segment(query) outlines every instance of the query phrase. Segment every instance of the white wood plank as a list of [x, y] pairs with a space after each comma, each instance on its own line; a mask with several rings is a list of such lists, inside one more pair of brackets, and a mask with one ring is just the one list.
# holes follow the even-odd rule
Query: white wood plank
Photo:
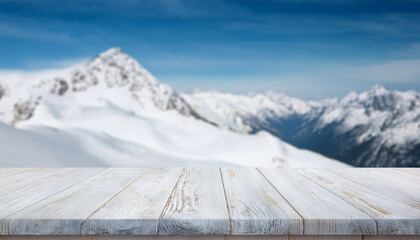
[[168, 169], [150, 169], [144, 173], [141, 177], [127, 187], [115, 197], [106, 204], [94, 214], [87, 219], [82, 225], [82, 234], [109, 235], [140, 235], [157, 234], [157, 230], [158, 220], [175, 185], [180, 176], [182, 169], [178, 168], [172, 168]]
[[[221, 229], [213, 226], [221, 220], [212, 216], [208, 222], [207, 215], [212, 211], [218, 212], [217, 208], [189, 198], [196, 198], [200, 200], [215, 193], [215, 174], [210, 174], [210, 180], [204, 180], [200, 169], [188, 169], [193, 172], [180, 178], [179, 184], [185, 180], [184, 189], [179, 186], [175, 187], [177, 175], [172, 176], [175, 180], [165, 179], [170, 175], [159, 172], [167, 170], [152, 169], [144, 173], [140, 171], [132, 175], [131, 181], [127, 180], [127, 184], [113, 191], [114, 185], [127, 175], [121, 173], [93, 182], [94, 176], [105, 169], [73, 169], [30, 169], [18, 174], [16, 169], [0, 169], [0, 174], [13, 174], [0, 179], [0, 216], [8, 211], [15, 213], [0, 222], [0, 235], [12, 228], [12, 234], [81, 234], [81, 225], [86, 227], [83, 220], [95, 220], [97, 224], [92, 224], [96, 234], [133, 234], [140, 229], [149, 228], [153, 223], [143, 222], [134, 224], [134, 221], [151, 220], [156, 225], [157, 214], [168, 199], [167, 195], [174, 189], [174, 193], [170, 200], [177, 202], [173, 215], [175, 221], [168, 219], [174, 230], [163, 234], [190, 234], [200, 227], [207, 229]], [[277, 203], [269, 203], [264, 206], [265, 202], [273, 201], [272, 196], [277, 191], [278, 197], [291, 204], [305, 219], [305, 234], [311, 234], [308, 225], [313, 218], [306, 217], [305, 212], [334, 215], [333, 209], [342, 204], [343, 200], [376, 219], [380, 234], [418, 234], [420, 215], [417, 206], [420, 188], [417, 182], [418, 177], [416, 169], [337, 169], [328, 170], [304, 169], [297, 170], [301, 176], [294, 173], [274, 174], [285, 170], [260, 170], [269, 181], [260, 174], [252, 174], [253, 169], [235, 169], [230, 173], [226, 168], [218, 173], [222, 194], [222, 201], [227, 213], [232, 213], [232, 230], [235, 231], [235, 219], [233, 215], [240, 207], [245, 214], [236, 218], [243, 223], [247, 221], [253, 224], [252, 228], [260, 231], [257, 227], [276, 228], [283, 221], [290, 218], [278, 217], [270, 219], [269, 214], [278, 215]], [[288, 236], [225, 236], [229, 239], [281, 239]], [[289, 236], [292, 239], [344, 239], [351, 236]], [[133, 236], [133, 238], [116, 236], [120, 239], [173, 239], [172, 236]], [[416, 239], [420, 236], [395, 236], [388, 238], [382, 235], [375, 238], [364, 236], [364, 239]], [[240, 191], [234, 195], [245, 197], [236, 199], [236, 206], [229, 201], [229, 191]], [[77, 184], [84, 180], [90, 183], [69, 194], [69, 190], [84, 184]], [[348, 216], [347, 210], [337, 209], [337, 215], [344, 215], [357, 221], [357, 218]], [[326, 224], [318, 230], [337, 233], [342, 230], [326, 229]], [[164, 185], [165, 181], [173, 184], [160, 192], [159, 187]], [[193, 237], [176, 236], [180, 239], [196, 239], [211, 236]], [[177, 213], [176, 207], [188, 215], [175, 217]], [[322, 204], [312, 212], [309, 205], [309, 204]], [[328, 222], [336, 219], [322, 215], [319, 220], [324, 219]], [[172, 198], [187, 199], [187, 204]], [[54, 236], [64, 239], [72, 239], [67, 236]], [[241, 231], [245, 228], [251, 225], [242, 224]], [[45, 239], [31, 236], [26, 239]], [[117, 173], [128, 169], [116, 169]], [[360, 239], [360, 235], [348, 239]], [[89, 213], [85, 218], [80, 217], [85, 213]], [[48, 233], [44, 233], [44, 229], [50, 229]], [[228, 183], [223, 184], [222, 177]], [[226, 197], [222, 190], [226, 188]], [[270, 232], [265, 230], [258, 234]], [[348, 204], [339, 207], [347, 208]], [[100, 226], [101, 221], [107, 224]], [[339, 199], [331, 202], [331, 198]], [[165, 208], [169, 208], [169, 200]], [[166, 171], [176, 171], [171, 168]], [[231, 211], [227, 211], [226, 204]], [[186, 230], [184, 226], [191, 228]]]
[[[39, 236], [34, 235], [14, 236], [0, 236], [0, 240], [223, 240], [228, 239], [224, 236], [219, 235], [217, 236], [206, 235], [196, 236], [147, 236], [137, 235], [139, 236], [121, 235], [104, 235], [92, 236], [86, 235], [82, 236], [70, 235], [62, 236], [64, 235], [53, 235], [47, 236], [49, 235]], [[284, 238], [274, 238], [277, 240], [287, 240], [287, 236]]]
[[0, 240], [69, 240], [227, 240], [254, 240], [252, 239], [261, 240], [419, 240], [420, 236], [384, 236], [364, 236], [363, 238], [360, 236], [289, 236], [291, 237], [285, 236], [91, 236], [23, 236], [0, 236]]
[[412, 181], [416, 182], [420, 184], [420, 176], [418, 175], [420, 172], [420, 171], [411, 171], [415, 169], [399, 168], [393, 168], [389, 170], [396, 172], [394, 173], [398, 174], [402, 174], [400, 175], [404, 177], [402, 178], [408, 181], [408, 182]]
[[[0, 240], [224, 240], [227, 238], [224, 236], [126, 236], [116, 235], [114, 236], [0, 236]], [[276, 238], [276, 240], [283, 240], [283, 238]], [[287, 240], [287, 236], [286, 238], [284, 240]]]
[[76, 235], [80, 234], [82, 221], [86, 219], [104, 204], [126, 187], [143, 173], [145, 169], [133, 169], [109, 169], [104, 172], [63, 191], [29, 206], [21, 211], [17, 212], [2, 220], [2, 234], [17, 235]]
[[260, 240], [363, 240], [362, 236], [358, 235], [358, 236], [336, 235], [323, 235], [319, 236], [313, 235], [299, 235], [285, 236], [277, 235], [275, 236], [227, 236], [226, 239], [231, 240], [255, 240], [253, 239]]
[[237, 168], [239, 169], [221, 169], [230, 215], [231, 235], [270, 235], [303, 234], [303, 220], [295, 211], [267, 180], [255, 169]]
[[394, 168], [394, 170], [399, 171], [400, 171], [410, 174], [414, 175], [420, 178], [420, 168]]
[[239, 235], [230, 235], [225, 237], [228, 240], [290, 240], [290, 237], [287, 235], [268, 236], [259, 236], [251, 235], [253, 236]]
[[420, 190], [397, 182], [388, 180], [380, 176], [374, 175], [358, 169], [350, 168], [342, 168], [340, 169], [331, 169], [332, 172], [360, 184], [369, 189], [380, 194], [390, 197], [399, 202], [404, 203], [420, 211]]
[[320, 236], [309, 236], [303, 235], [287, 236], [278, 235], [274, 236], [227, 236], [226, 239], [231, 240], [363, 240], [361, 236], [330, 236], [326, 235]]
[[228, 234], [229, 230], [229, 218], [221, 177], [219, 169], [213, 168], [205, 169], [184, 169], [179, 180], [174, 189], [163, 212], [161, 219], [159, 221], [158, 233], [164, 235], [166, 234], [203, 235]]
[[[37, 171], [34, 173], [39, 173], [39, 177], [34, 177], [31, 170], [31, 174], [22, 173], [8, 178], [13, 179], [9, 184], [14, 186], [13, 188], [1, 187], [0, 202], [0, 220], [11, 214], [16, 212], [32, 204], [48, 197], [100, 173], [106, 169], [90, 168], [72, 169], [66, 168], [64, 169], [59, 169], [44, 171]], [[0, 179], [0, 185], [3, 186], [5, 179]]]
[[397, 182], [403, 185], [407, 186], [420, 190], [420, 180], [418, 177], [411, 174], [405, 174], [404, 172], [400, 171], [395, 171], [394, 169], [386, 168], [361, 168], [358, 170], [362, 171], [367, 172], [371, 174], [385, 178], [391, 181]]
[[173, 236], [95, 236], [94, 235], [93, 240], [226, 240], [225, 236], [220, 235], [218, 236], [205, 235], [195, 236], [175, 236], [171, 235]]
[[289, 240], [363, 240], [362, 236], [290, 236]]
[[38, 183], [46, 182], [55, 178], [56, 177], [66, 173], [72, 171], [76, 170], [76, 168], [33, 168], [17, 172], [5, 177], [0, 178], [0, 187], [3, 192], [8, 191], [12, 191], [17, 188], [25, 186], [29, 183], [36, 181]]
[[[44, 240], [111, 240], [227, 240], [287, 240], [363, 240], [361, 236], [208, 236], [210, 235], [204, 236], [199, 236], [3, 236], [5, 237], [0, 236], [0, 240]], [[412, 240], [419, 239], [419, 237], [413, 236], [377, 236], [373, 237], [364, 238], [364, 239], [385, 240]]]
[[272, 169], [259, 169], [260, 171], [277, 190], [292, 206], [304, 219], [304, 234], [311, 235], [347, 234], [351, 235], [376, 234], [376, 224], [374, 220], [366, 214], [360, 211], [340, 198], [311, 181], [290, 169]]
[[0, 240], [69, 240], [227, 240], [254, 240], [252, 239], [261, 240], [419, 240], [420, 236], [364, 236], [363, 238], [360, 236], [289, 236], [291, 237], [285, 236], [91, 236], [24, 236], [0, 236]]
[[33, 182], [39, 182], [39, 183], [48, 181], [54, 179], [55, 177], [67, 172], [76, 168], [33, 168], [19, 174], [15, 174], [4, 178], [0, 178], [0, 187], [3, 191], [7, 191], [19, 188]]
[[2, 178], [10, 176], [24, 172], [25, 172], [32, 169], [33, 168], [0, 168], [0, 178]]
[[0, 236], [0, 240], [91, 240], [94, 238], [90, 236], [40, 236], [28, 235], [26, 236], [4, 236], [4, 238], [1, 237], [3, 236]]
[[11, 171], [14, 171], [20, 168], [0, 168], [0, 176], [5, 173], [7, 173]]
[[389, 197], [385, 196], [352, 181], [341, 177], [325, 169], [296, 169], [298, 172], [307, 177], [348, 202], [375, 219], [378, 226], [378, 234], [384, 235], [395, 234], [399, 235], [408, 234], [420, 234], [420, 211], [405, 204], [397, 201]]
[[385, 236], [381, 235], [383, 236], [364, 236], [363, 240], [420, 240], [420, 236], [413, 236], [415, 235], [407, 236]]

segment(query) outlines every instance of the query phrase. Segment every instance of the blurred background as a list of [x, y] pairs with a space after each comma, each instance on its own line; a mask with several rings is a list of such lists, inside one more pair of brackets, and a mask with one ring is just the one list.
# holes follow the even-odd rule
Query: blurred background
[[420, 167], [420, 2], [415, 0], [388, 1], [256, 0], [229, 1], [151, 0], [96, 1], [92, 0], [55, 1], [39, 0], [0, 0], [0, 166], [209, 166], [330, 167], [362, 166], [367, 167]]

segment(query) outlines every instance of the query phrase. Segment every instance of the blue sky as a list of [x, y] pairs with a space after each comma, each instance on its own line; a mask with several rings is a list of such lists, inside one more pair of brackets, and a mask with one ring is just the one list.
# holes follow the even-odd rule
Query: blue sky
[[88, 59], [109, 48], [117, 46], [135, 58], [163, 82], [168, 83], [178, 91], [205, 90], [216, 90], [235, 93], [262, 92], [269, 90], [279, 91], [294, 96], [310, 99], [326, 97], [342, 96], [350, 91], [363, 91], [376, 84], [382, 84], [388, 88], [402, 90], [411, 89], [420, 90], [420, 0], [381, 1], [361, 0], [337, 0], [333, 1], [313, 0], [233, 0], [229, 1], [215, 0], [84, 0], [45, 1], [41, 0], [0, 0], [0, 70], [16, 69], [31, 70], [62, 67]]

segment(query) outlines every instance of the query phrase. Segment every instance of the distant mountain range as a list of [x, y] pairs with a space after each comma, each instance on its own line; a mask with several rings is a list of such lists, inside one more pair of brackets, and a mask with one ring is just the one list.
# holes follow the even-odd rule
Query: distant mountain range
[[215, 92], [206, 92], [183, 96], [202, 116], [222, 126], [236, 131], [252, 133], [264, 130], [298, 147], [308, 149], [355, 166], [364, 167], [420, 167], [420, 93], [413, 91], [390, 91], [381, 86], [374, 86], [368, 91], [359, 94], [354, 92], [350, 93], [342, 99], [327, 99], [320, 101], [306, 101], [271, 92], [264, 94], [245, 96], [240, 96]]
[[166, 85], [162, 84], [135, 60], [119, 49], [115, 48], [102, 53], [88, 62], [66, 69], [35, 72], [0, 72], [1, 95], [0, 100], [0, 166], [14, 167], [19, 166], [47, 166], [51, 167], [74, 166], [159, 167], [213, 166], [284, 167], [342, 167], [347, 165], [313, 152], [296, 148], [265, 131], [251, 134], [231, 130], [221, 127], [215, 122], [203, 116], [188, 102]]
[[332, 159], [356, 166], [420, 166], [420, 94], [414, 91], [400, 92], [387, 90], [379, 85], [363, 93], [351, 93], [342, 99], [328, 99], [320, 101], [306, 101], [273, 92], [264, 94], [242, 95], [214, 92], [199, 92], [191, 94], [177, 94], [168, 86], [161, 83], [135, 60], [116, 47], [98, 55], [89, 62], [66, 69], [32, 72], [0, 71], [0, 123], [0, 154], [7, 157], [0, 159], [0, 166], [203, 166], [318, 167], [338, 167], [347, 166]]

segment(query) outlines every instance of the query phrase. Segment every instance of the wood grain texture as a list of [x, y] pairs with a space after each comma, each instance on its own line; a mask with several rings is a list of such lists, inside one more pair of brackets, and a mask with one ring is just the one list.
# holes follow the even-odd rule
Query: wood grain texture
[[36, 181], [42, 182], [46, 182], [45, 178], [46, 179], [53, 179], [56, 174], [60, 174], [71, 171], [73, 169], [71, 168], [60, 169], [54, 168], [36, 168], [32, 169], [28, 169], [28, 170], [18, 174], [13, 174], [9, 176], [0, 179], [0, 188], [4, 191], [12, 190], [21, 186], [25, 186], [28, 183]]
[[343, 199], [375, 219], [378, 227], [378, 234], [383, 235], [403, 235], [420, 234], [420, 211], [405, 204], [383, 195], [379, 193], [338, 175], [325, 169], [295, 169], [304, 176], [312, 180]]
[[228, 237], [227, 235], [225, 239], [230, 240], [255, 240], [253, 239], [260, 240], [288, 240], [291, 238], [287, 235], [267, 236], [258, 236], [252, 235], [254, 236], [238, 235], [229, 235]]
[[[390, 181], [380, 176], [373, 175], [364, 171], [359, 171], [358, 169], [354, 169], [350, 168], [346, 169], [342, 168], [343, 169], [331, 169], [332, 172], [355, 182], [365, 187], [370, 189], [374, 192], [387, 196], [401, 203], [404, 203], [420, 211], [420, 190], [415, 188], [404, 185], [394, 181]], [[403, 173], [401, 177], [405, 177]], [[386, 172], [383, 174], [387, 174]], [[420, 178], [419, 183], [420, 185]]]
[[184, 236], [186, 235], [180, 236], [176, 236], [172, 235], [170, 236], [95, 236], [94, 235], [93, 240], [122, 240], [225, 240], [226, 238], [227, 237], [221, 235], [217, 236], [206, 235], [192, 236]]
[[[420, 234], [420, 189], [418, 169], [282, 169], [190, 169], [111, 169], [71, 168], [53, 169], [47, 168], [23, 169], [0, 169], [0, 239], [133, 239], [238, 239], [296, 239], [308, 240], [327, 239], [362, 239], [361, 233], [365, 234], [364, 239], [418, 239]], [[382, 235], [373, 237], [367, 235], [376, 232]], [[131, 234], [153, 234], [148, 236], [142, 235], [120, 236]], [[309, 234], [325, 234], [317, 237]], [[1, 236], [8, 233], [14, 236]], [[348, 237], [340, 234], [353, 234]], [[115, 236], [96, 236], [110, 234]], [[172, 236], [190, 234], [190, 236]]]
[[0, 168], [0, 178], [11, 176], [17, 174], [28, 171], [29, 170], [31, 170], [31, 168]]
[[321, 236], [302, 235], [288, 236], [276, 235], [278, 236], [227, 236], [226, 239], [229, 240], [281, 240], [362, 240], [362, 236], [331, 236], [327, 235]]
[[[227, 238], [224, 236], [204, 236], [199, 236], [0, 236], [0, 240], [224, 240]], [[283, 240], [282, 238], [275, 238], [278, 240]], [[287, 240], [287, 236], [286, 238], [285, 240]]]
[[[95, 169], [91, 168], [73, 169], [68, 168], [64, 169], [44, 169], [37, 171], [26, 172], [0, 179], [0, 187], [1, 191], [0, 198], [0, 220], [34, 203], [51, 196], [84, 180], [85, 180], [102, 172], [106, 169]], [[3, 233], [0, 225], [0, 234]]]
[[1, 233], [11, 235], [79, 235], [81, 232], [81, 223], [99, 208], [113, 197], [120, 191], [144, 172], [144, 169], [133, 169], [109, 169], [95, 176], [76, 185], [31, 205], [9, 216], [1, 221], [2, 226]]
[[234, 240], [304, 240], [420, 240], [420, 236], [364, 236], [363, 238], [360, 236], [289, 236], [291, 237], [285, 236], [92, 236], [38, 236], [0, 236], [0, 240], [69, 240], [227, 240], [225, 239]]
[[29, 235], [27, 236], [4, 236], [2, 239], [2, 236], [0, 236], [0, 240], [91, 240], [94, 238], [90, 236], [41, 236]]
[[303, 234], [303, 220], [289, 204], [259, 172], [255, 169], [237, 168], [239, 169], [221, 169], [230, 215], [231, 235], [272, 235]]
[[196, 169], [187, 169], [183, 170], [179, 179], [171, 195], [159, 221], [158, 233], [163, 235], [167, 234], [202, 235], [208, 235], [229, 234], [229, 218], [220, 172], [218, 168]]
[[386, 168], [381, 168], [377, 169], [373, 168], [361, 168], [360, 171], [369, 173], [375, 176], [378, 176], [400, 184], [403, 186], [407, 186], [415, 189], [420, 190], [420, 178], [412, 174], [409, 174], [403, 171], [398, 171], [394, 169]]
[[345, 234], [353, 235], [372, 234], [376, 234], [376, 224], [374, 220], [366, 214], [360, 211], [340, 198], [311, 181], [290, 169], [259, 169], [260, 171], [277, 190], [293, 207], [304, 219], [304, 234], [312, 235]]
[[87, 219], [82, 225], [82, 234], [109, 235], [142, 235], [157, 234], [157, 230], [158, 220], [173, 189], [181, 173], [182, 169], [178, 168], [172, 168], [170, 169], [150, 169], [134, 182], [127, 187], [115, 197], [107, 203], [100, 209]]
[[363, 240], [362, 236], [290, 236], [289, 240]]
[[361, 240], [366, 239], [373, 240], [417, 240], [420, 238], [417, 236], [376, 236], [367, 238], [366, 236], [362, 239], [362, 236], [284, 236], [280, 235], [274, 236], [222, 236], [211, 236], [207, 235], [205, 236], [202, 235], [198, 236], [4, 236], [0, 236], [0, 240]]
[[420, 240], [420, 236], [364, 236], [363, 240]]
[[396, 168], [393, 170], [400, 171], [401, 171], [405, 173], [411, 174], [420, 178], [420, 168]]

